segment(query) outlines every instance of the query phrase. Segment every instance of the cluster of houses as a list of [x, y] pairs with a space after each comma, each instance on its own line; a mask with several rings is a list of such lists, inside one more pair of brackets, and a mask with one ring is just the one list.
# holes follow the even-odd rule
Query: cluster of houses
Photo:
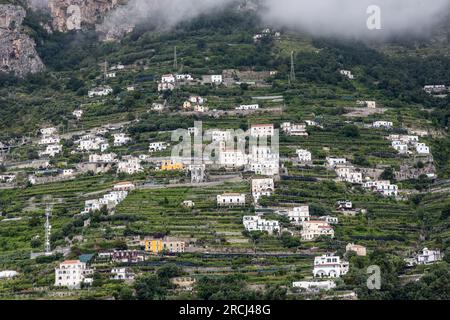
[[[161, 79], [158, 83], [158, 92], [171, 91], [175, 89], [179, 85], [188, 84], [191, 82], [195, 81], [194, 77], [189, 74], [165, 74], [161, 76]], [[203, 75], [201, 82], [203, 84], [208, 84], [219, 85], [223, 83], [223, 79], [222, 75]]]
[[109, 86], [100, 86], [102, 87], [98, 87], [91, 89], [93, 90], [88, 91], [88, 97], [91, 98], [98, 97], [102, 97], [107, 96], [113, 93], [113, 89]]
[[[130, 281], [134, 281], [135, 275], [128, 267], [120, 266], [122, 264], [134, 264], [142, 262], [146, 260], [146, 254], [155, 255], [163, 253], [170, 254], [175, 254], [184, 253], [186, 248], [186, 243], [180, 240], [166, 237], [161, 239], [147, 238], [143, 240], [138, 239], [138, 244], [145, 250], [115, 250], [99, 252], [96, 256], [96, 260], [103, 265], [107, 262], [118, 264], [119, 265], [110, 269], [110, 280]], [[64, 287], [70, 289], [79, 289], [83, 286], [90, 286], [93, 282], [95, 270], [91, 265], [95, 255], [81, 255], [78, 260], [67, 260], [62, 262], [55, 269], [55, 281], [54, 285], [57, 287]]]
[[293, 136], [301, 136], [308, 137], [307, 126], [306, 124], [296, 124], [289, 122], [285, 122], [281, 124], [281, 129], [286, 135]]
[[418, 135], [404, 135], [394, 134], [387, 137], [391, 142], [392, 147], [400, 154], [413, 154], [414, 151], [416, 154], [425, 156], [430, 155], [431, 151], [429, 146], [424, 143], [420, 143]]
[[448, 89], [446, 85], [425, 85], [423, 89], [426, 93], [431, 94], [444, 94], [448, 92]]
[[270, 197], [273, 193], [275, 188], [274, 181], [272, 178], [268, 178], [264, 179], [253, 179], [252, 182], [252, 195], [254, 199], [255, 204], [257, 204], [262, 196], [265, 196]]
[[358, 106], [363, 106], [370, 109], [376, 109], [377, 107], [376, 101], [366, 101], [358, 100], [357, 103]]
[[398, 186], [386, 180], [373, 180], [369, 177], [364, 178], [361, 170], [350, 164], [348, 164], [346, 158], [341, 158], [327, 157], [326, 159], [328, 167], [334, 169], [337, 175], [337, 180], [340, 181], [360, 185], [365, 189], [375, 192], [387, 197], [398, 197]]
[[39, 152], [39, 157], [55, 157], [57, 154], [61, 153], [63, 148], [60, 142], [61, 141], [58, 132], [57, 128], [53, 127], [47, 127], [49, 128], [44, 128], [40, 130], [41, 137], [38, 143], [41, 146], [45, 146], [44, 150]]
[[87, 134], [81, 137], [77, 140], [75, 142], [78, 146], [77, 145], [77, 150], [81, 152], [99, 151], [103, 152], [107, 150], [110, 146], [106, 138], [103, 137], [99, 135]]
[[[336, 288], [336, 284], [335, 279], [345, 275], [349, 272], [349, 263], [338, 256], [333, 254], [326, 254], [314, 258], [314, 264], [312, 273], [315, 279], [293, 282], [292, 287], [302, 292], [311, 293], [317, 293], [321, 291], [328, 291]], [[366, 248], [363, 246], [350, 243], [346, 245], [346, 253], [352, 252], [360, 256], [366, 256], [367, 252]], [[319, 279], [323, 279], [327, 278], [330, 280], [316, 280]]]
[[[220, 146], [218, 158], [216, 162], [219, 166], [232, 169], [242, 168], [246, 171], [251, 171], [258, 175], [273, 176], [279, 174], [279, 151], [274, 151], [273, 147], [256, 144], [250, 146], [249, 154], [246, 154], [244, 150], [234, 148], [233, 138], [230, 132], [217, 130], [212, 133], [213, 141], [220, 143]], [[268, 125], [263, 124], [259, 125], [252, 125], [250, 129], [250, 136], [256, 139], [272, 137], [275, 132], [274, 126], [272, 124]], [[232, 145], [231, 149], [227, 146], [227, 142]]]
[[129, 192], [135, 189], [135, 185], [130, 182], [122, 182], [114, 185], [114, 190], [106, 194], [101, 198], [98, 199], [86, 200], [84, 209], [80, 214], [87, 214], [96, 211], [98, 211], [104, 207], [108, 210], [112, 210], [126, 198]]
[[207, 100], [200, 96], [190, 96], [183, 104], [183, 110], [188, 110], [186, 111], [192, 110], [201, 113], [209, 111], [209, 108], [205, 105]]
[[340, 70], [340, 74], [345, 77], [349, 79], [350, 80], [354, 80], [355, 78], [355, 77], [352, 72], [353, 71], [345, 70]]
[[254, 34], [253, 38], [254, 42], [257, 42], [263, 39], [264, 38], [270, 37], [279, 38], [281, 37], [281, 33], [277, 31], [272, 31], [270, 28], [266, 28], [261, 31], [261, 33]]
[[409, 267], [412, 267], [416, 265], [426, 265], [435, 263], [441, 261], [443, 258], [443, 254], [439, 251], [441, 250], [431, 250], [427, 248], [424, 248], [421, 253], [416, 254], [412, 257], [410, 258], [406, 258], [405, 261]]

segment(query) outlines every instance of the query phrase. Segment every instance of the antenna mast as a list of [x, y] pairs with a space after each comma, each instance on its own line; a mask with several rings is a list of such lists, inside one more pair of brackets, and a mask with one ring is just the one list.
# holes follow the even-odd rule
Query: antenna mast
[[51, 234], [51, 228], [52, 228], [49, 220], [51, 216], [52, 209], [50, 205], [47, 205], [45, 213], [46, 214], [45, 233], [45, 254], [49, 255], [49, 254], [53, 253], [51, 251], [51, 244], [50, 240]]
[[294, 55], [294, 51], [292, 51], [291, 54], [291, 65], [290, 78], [290, 82], [295, 82], [296, 78], [295, 72]]

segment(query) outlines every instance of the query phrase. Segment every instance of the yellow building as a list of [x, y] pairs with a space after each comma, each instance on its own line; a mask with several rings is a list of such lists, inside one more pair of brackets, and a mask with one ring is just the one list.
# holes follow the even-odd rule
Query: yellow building
[[184, 168], [184, 167], [183, 163], [178, 163], [174, 162], [171, 160], [163, 160], [161, 164], [161, 168], [159, 168], [163, 171], [170, 171], [183, 170]]
[[145, 240], [145, 250], [146, 252], [150, 252], [154, 254], [158, 254], [164, 251], [171, 253], [183, 253], [185, 250], [185, 242], [181, 241], [170, 241], [162, 239], [153, 239], [151, 240]]

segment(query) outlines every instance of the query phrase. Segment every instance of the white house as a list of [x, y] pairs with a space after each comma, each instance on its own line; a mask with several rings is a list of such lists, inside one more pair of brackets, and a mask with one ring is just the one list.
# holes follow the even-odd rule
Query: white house
[[171, 91], [175, 89], [175, 84], [170, 82], [161, 82], [163, 83], [158, 83], [158, 92], [169, 91]]
[[62, 175], [67, 177], [72, 176], [75, 174], [75, 170], [73, 169], [63, 169], [62, 174]]
[[347, 161], [345, 158], [341, 158], [327, 157], [326, 159], [327, 165], [328, 167], [333, 168], [338, 165], [344, 165], [348, 162]]
[[208, 130], [206, 131], [206, 135], [207, 137], [211, 137], [211, 141], [214, 142], [232, 142], [234, 145], [234, 140], [233, 131], [231, 130], [225, 130], [211, 129], [213, 130]]
[[125, 182], [120, 182], [114, 185], [113, 188], [114, 191], [130, 191], [135, 190], [136, 187], [134, 183], [127, 181], [123, 181]]
[[391, 129], [393, 126], [393, 122], [387, 121], [377, 121], [375, 122], [374, 122], [372, 126], [375, 128], [382, 128]]
[[84, 210], [80, 213], [82, 214], [86, 214], [91, 212], [98, 211], [102, 208], [103, 205], [101, 203], [99, 199], [93, 199], [91, 200], [86, 200], [85, 203]]
[[116, 65], [111, 67], [110, 70], [121, 70], [125, 69], [125, 66], [122, 64], [118, 64]]
[[66, 287], [70, 289], [79, 289], [81, 286], [81, 284], [91, 284], [93, 280], [92, 278], [94, 270], [87, 267], [85, 263], [78, 260], [68, 260], [61, 263], [59, 267], [55, 268], [55, 286], [60, 287]]
[[241, 206], [245, 206], [246, 199], [245, 194], [231, 193], [226, 193], [221, 195], [217, 195], [217, 205], [220, 207], [226, 207]]
[[382, 180], [384, 181], [369, 181], [363, 184], [363, 188], [378, 192], [384, 196], [391, 197], [397, 197], [398, 195], [398, 186], [390, 183], [390, 181]]
[[281, 126], [282, 129], [287, 135], [292, 136], [308, 136], [308, 134], [306, 128], [306, 124], [294, 124], [290, 122], [284, 122]]
[[338, 177], [338, 180], [354, 184], [362, 184], [363, 182], [363, 177], [361, 172], [357, 170], [354, 166], [345, 166], [337, 165], [335, 169], [335, 171]]
[[241, 106], [234, 108], [237, 110], [258, 110], [259, 108], [259, 104], [253, 104], [249, 105], [239, 105]]
[[345, 200], [343, 201], [338, 201], [336, 204], [338, 210], [349, 210], [353, 209], [353, 203], [350, 201]]
[[259, 216], [244, 216], [243, 219], [243, 223], [246, 230], [251, 232], [254, 231], [265, 231], [269, 233], [269, 234], [273, 234], [276, 231], [280, 232], [280, 226], [278, 221], [274, 220], [266, 220], [262, 218]]
[[428, 248], [424, 248], [421, 253], [417, 256], [417, 262], [420, 266], [421, 265], [431, 264], [436, 262], [442, 260], [443, 256], [439, 250], [429, 250]]
[[259, 203], [258, 202], [262, 196], [271, 196], [274, 191], [274, 180], [270, 178], [266, 178], [268, 179], [252, 179], [252, 193], [255, 203]]
[[110, 73], [106, 73], [106, 78], [116, 78], [117, 74], [116, 76], [116, 72], [108, 72]]
[[199, 96], [190, 96], [188, 100], [191, 103], [195, 105], [203, 105], [205, 103], [205, 99], [203, 97]]
[[309, 206], [301, 206], [299, 207], [295, 207], [288, 211], [288, 217], [291, 222], [297, 225], [301, 225], [303, 222], [310, 221], [310, 219]]
[[336, 288], [336, 283], [333, 281], [327, 280], [329, 281], [305, 281], [293, 282], [293, 285], [292, 283], [293, 288], [297, 288], [303, 290], [307, 292], [328, 291], [333, 289]]
[[223, 79], [222, 75], [211, 75], [211, 82], [214, 84], [222, 84], [223, 80]]
[[47, 145], [45, 150], [40, 152], [39, 151], [39, 156], [43, 156], [54, 157], [58, 154], [62, 152], [62, 145], [57, 144], [53, 144], [51, 145]]
[[40, 130], [41, 135], [45, 137], [46, 136], [52, 136], [56, 134], [57, 132], [57, 128], [55, 127], [50, 127], [41, 129]]
[[197, 112], [202, 113], [207, 112], [209, 111], [209, 107], [202, 105], [195, 105], [194, 107], [194, 111]]
[[10, 175], [6, 174], [7, 175], [0, 175], [0, 183], [11, 183], [15, 181], [16, 179], [16, 175], [14, 174]]
[[250, 152], [248, 159], [248, 163], [247, 170], [253, 172], [258, 175], [274, 176], [279, 174], [279, 153], [273, 151], [271, 147], [261, 146], [252, 146]]
[[74, 110], [72, 114], [74, 115], [72, 116], [75, 116], [78, 120], [81, 119], [81, 118], [83, 114], [83, 110], [79, 109], [75, 110]]
[[9, 279], [14, 277], [20, 274], [16, 271], [8, 270], [4, 270], [6, 271], [0, 271], [0, 279]]
[[402, 142], [403, 141], [399, 141], [395, 140], [397, 141], [392, 141], [391, 146], [400, 154], [407, 154], [408, 152], [408, 145]]
[[355, 78], [351, 71], [347, 70], [340, 70], [340, 74], [346, 77], [351, 80], [353, 80]]
[[429, 155], [430, 153], [430, 149], [426, 144], [422, 143], [417, 143], [416, 146], [416, 151], [418, 154], [425, 155]]
[[447, 87], [444, 85], [427, 85], [425, 86], [424, 86], [423, 90], [429, 94], [438, 93], [442, 93], [447, 91]]
[[130, 281], [134, 280], [135, 276], [135, 274], [128, 268], [122, 267], [124, 268], [113, 268], [111, 271], [111, 275], [110, 279], [113, 280], [119, 280]]
[[186, 200], [184, 201], [183, 201], [182, 205], [184, 206], [182, 207], [190, 208], [194, 208], [195, 206], [195, 202], [194, 202], [191, 200]]
[[113, 135], [114, 141], [114, 146], [117, 147], [122, 146], [130, 142], [131, 140], [131, 138], [127, 135], [124, 133], [118, 133]]
[[405, 144], [412, 145], [414, 145], [419, 142], [419, 136], [415, 135], [403, 135], [393, 134], [388, 136], [388, 140], [393, 141], [399, 141]]
[[167, 143], [163, 142], [153, 142], [149, 144], [149, 152], [152, 153], [154, 152], [166, 150], [168, 147]]
[[108, 209], [114, 208], [115, 207], [120, 203], [127, 197], [128, 193], [127, 191], [112, 191], [112, 192], [105, 194], [102, 199], [101, 197], [99, 200], [102, 205], [106, 205]]
[[39, 145], [60, 144], [60, 138], [56, 136], [45, 136], [41, 138], [39, 142]]
[[94, 88], [94, 89], [89, 91], [88, 93], [88, 97], [92, 98], [97, 96], [102, 97], [100, 96], [105, 96], [109, 95], [113, 93], [113, 89], [111, 87], [107, 86], [105, 87]]
[[252, 125], [250, 131], [250, 135], [254, 137], [264, 137], [273, 136], [274, 134], [274, 125], [272, 124], [254, 124], [256, 125]]
[[330, 224], [328, 222], [324, 221], [311, 220], [309, 221], [304, 221], [302, 224], [303, 228], [301, 232], [301, 237], [303, 241], [313, 241], [315, 240], [321, 236], [329, 236], [334, 239], [334, 231]]
[[82, 136], [81, 140], [77, 141], [78, 145], [77, 149], [80, 151], [90, 151], [99, 150], [102, 152], [107, 150], [109, 146], [108, 142], [104, 138], [96, 136], [93, 137], [88, 135], [83, 137]]
[[142, 171], [143, 171], [143, 169], [140, 163], [140, 159], [138, 158], [131, 157], [123, 161], [118, 162], [118, 166], [117, 171], [119, 173], [125, 173], [129, 175], [133, 175]]
[[247, 163], [247, 158], [244, 152], [240, 150], [236, 150], [232, 149], [233, 150], [222, 150], [219, 154], [218, 164], [225, 167], [230, 168], [237, 168], [245, 166]]
[[328, 255], [323, 255], [316, 258], [315, 256], [313, 273], [314, 277], [327, 278], [338, 278], [343, 275], [347, 274], [349, 270], [349, 266], [348, 262], [342, 261], [339, 256], [335, 256], [326, 254]]
[[93, 154], [89, 155], [89, 162], [94, 163], [111, 163], [116, 161], [116, 159], [117, 155], [113, 153], [110, 153], [106, 154]]
[[305, 149], [297, 149], [296, 151], [298, 158], [299, 162], [302, 163], [311, 163], [312, 161], [312, 156], [311, 152]]

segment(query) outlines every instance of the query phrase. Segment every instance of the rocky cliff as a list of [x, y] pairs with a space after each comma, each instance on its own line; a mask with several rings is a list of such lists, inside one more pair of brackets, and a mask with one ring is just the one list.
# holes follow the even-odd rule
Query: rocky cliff
[[44, 66], [36, 51], [34, 41], [27, 35], [21, 32], [22, 22], [26, 15], [26, 11], [21, 7], [7, 4], [8, 5], [0, 5], [0, 71], [8, 73], [12, 72], [17, 76], [22, 77], [29, 73], [35, 73], [43, 70]]
[[87, 26], [93, 26], [98, 22], [111, 10], [118, 6], [121, 1], [117, 0], [48, 0], [48, 9], [50, 12], [52, 19], [52, 29], [64, 32], [74, 30], [80, 30]]

